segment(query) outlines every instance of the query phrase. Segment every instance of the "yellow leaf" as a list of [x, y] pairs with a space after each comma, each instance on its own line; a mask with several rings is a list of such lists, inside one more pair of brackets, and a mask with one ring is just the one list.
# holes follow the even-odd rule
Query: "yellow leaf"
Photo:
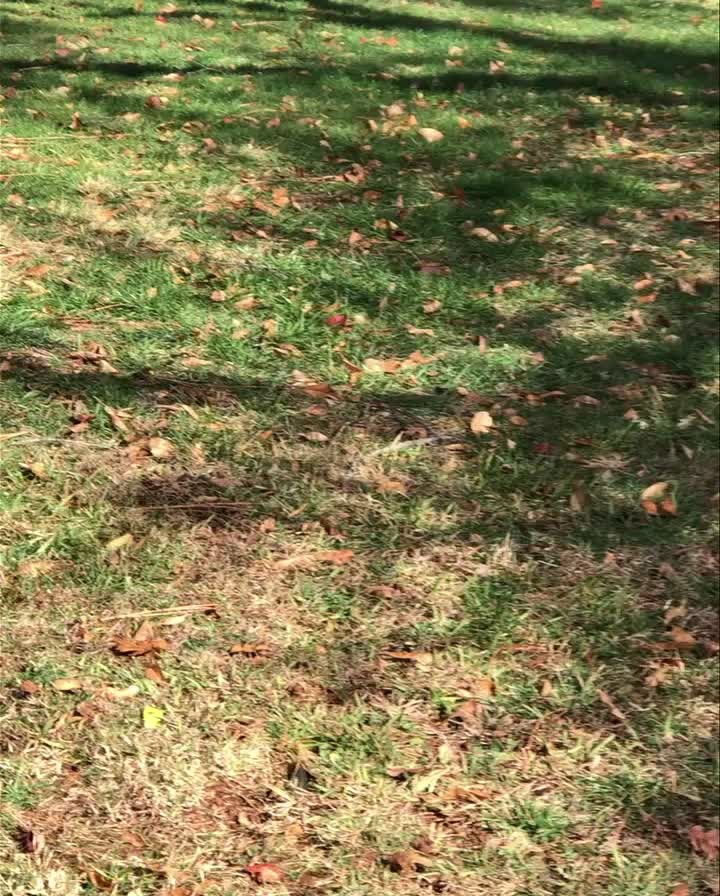
[[75, 678], [58, 678], [51, 683], [54, 690], [64, 692], [80, 690], [83, 686], [82, 680]]
[[114, 553], [130, 546], [134, 543], [134, 536], [130, 533], [126, 533], [110, 540], [105, 546], [105, 550], [110, 553]]
[[165, 712], [163, 709], [150, 705], [148, 705], [143, 708], [143, 727], [146, 729], [155, 729], [160, 726], [165, 716]]

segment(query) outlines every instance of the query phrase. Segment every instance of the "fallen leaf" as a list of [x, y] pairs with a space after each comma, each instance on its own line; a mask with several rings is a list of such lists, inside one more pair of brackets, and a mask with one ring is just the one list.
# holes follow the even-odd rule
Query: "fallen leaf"
[[131, 546], [134, 542], [134, 536], [130, 533], [126, 533], [112, 539], [106, 543], [105, 548], [106, 552], [111, 553], [115, 553], [126, 548]]
[[641, 494], [641, 501], [653, 501], [662, 497], [670, 486], [670, 482], [657, 482], [647, 487]]
[[307, 441], [317, 443], [329, 442], [329, 437], [325, 434], [321, 432], [315, 431], [300, 433], [300, 437]]
[[268, 645], [255, 643], [238, 643], [230, 646], [229, 653], [232, 655], [240, 655], [252, 658], [269, 655], [272, 651]]
[[402, 361], [395, 359], [379, 359], [369, 358], [364, 361], [363, 366], [366, 371], [377, 373], [394, 373], [402, 368]]
[[499, 242], [499, 237], [490, 230], [484, 227], [474, 227], [469, 231], [471, 235], [485, 240], [489, 242]]
[[589, 506], [590, 500], [589, 494], [586, 486], [582, 483], [577, 483], [573, 486], [573, 490], [570, 499], [570, 506], [572, 511], [578, 513], [583, 511]]
[[444, 134], [439, 130], [432, 128], [419, 128], [418, 133], [429, 143], [434, 143], [444, 139]]
[[19, 688], [22, 693], [28, 695], [32, 695], [37, 693], [42, 690], [42, 685], [39, 684], [31, 680], [25, 680], [20, 683]]
[[491, 415], [486, 411], [478, 411], [472, 416], [470, 423], [470, 428], [473, 433], [479, 435], [488, 433], [494, 426], [494, 421]]
[[175, 454], [175, 449], [171, 442], [161, 437], [156, 436], [150, 438], [148, 441], [148, 447], [152, 456], [157, 459], [171, 459]]
[[420, 668], [429, 668], [433, 663], [433, 653], [422, 651], [387, 651], [382, 654], [382, 658], [387, 659], [415, 664]]
[[408, 874], [417, 871], [423, 871], [433, 863], [428, 858], [415, 849], [407, 849], [395, 853], [384, 859], [385, 864], [394, 872], [402, 874]]
[[31, 829], [22, 827], [17, 831], [17, 838], [21, 848], [24, 853], [30, 854], [39, 852], [45, 848], [45, 837], [41, 832], [37, 832]]
[[669, 896], [691, 896], [690, 891], [688, 884], [684, 883], [678, 885], [672, 892]]
[[342, 328], [346, 327], [348, 324], [348, 318], [346, 314], [332, 314], [325, 318], [325, 322], [328, 326]]
[[690, 633], [678, 626], [673, 626], [670, 631], [670, 635], [674, 644], [678, 646], [678, 648], [683, 649], [691, 648], [697, 643], [695, 637]]
[[677, 516], [677, 504], [673, 498], [667, 498], [662, 501], [659, 505], [659, 509], [665, 514], [672, 516]]
[[442, 302], [437, 299], [433, 299], [423, 303], [422, 309], [427, 314], [432, 314], [438, 312], [442, 307]]
[[114, 700], [124, 700], [131, 699], [139, 695], [140, 691], [140, 686], [133, 684], [123, 688], [108, 687], [103, 691], [108, 697]]
[[406, 330], [410, 335], [423, 336], [434, 337], [434, 330], [427, 328], [420, 328], [410, 324], [406, 326]]
[[675, 620], [680, 618], [684, 618], [687, 614], [687, 608], [684, 604], [680, 606], [668, 608], [663, 617], [666, 624], [669, 624]]
[[170, 647], [169, 643], [164, 638], [152, 638], [144, 640], [137, 640], [133, 638], [119, 638], [114, 641], [112, 646], [115, 653], [122, 655], [141, 656], [151, 652], [167, 651]]
[[279, 883], [284, 879], [285, 875], [284, 871], [277, 865], [273, 863], [250, 863], [244, 869], [248, 875], [250, 875], [255, 882], [262, 885]]
[[143, 721], [143, 727], [146, 729], [157, 729], [161, 724], [165, 716], [165, 710], [155, 706], [150, 705], [146, 705], [143, 709], [142, 717]]
[[149, 680], [159, 685], [163, 685], [167, 683], [167, 679], [159, 666], [155, 664], [150, 664], [145, 667], [144, 672], [144, 677]]
[[716, 829], [708, 830], [699, 825], [695, 825], [690, 828], [688, 833], [691, 845], [695, 851], [703, 853], [709, 860], [715, 860], [720, 853], [720, 831]]
[[612, 715], [619, 720], [625, 722], [626, 718], [625, 714], [621, 711], [612, 698], [607, 692], [601, 689], [598, 689], [598, 693], [601, 700], [610, 710]]
[[354, 551], [349, 549], [337, 549], [297, 555], [274, 562], [275, 568], [282, 570], [291, 569], [308, 569], [318, 565], [327, 564], [338, 566], [344, 565], [352, 560], [354, 556]]
[[79, 112], [75, 111], [72, 115], [70, 127], [71, 129], [75, 130], [79, 129], [83, 127], [83, 123]]
[[273, 204], [281, 208], [285, 207], [291, 202], [288, 191], [285, 187], [279, 187], [272, 190], [272, 200]]
[[272, 338], [276, 336], [278, 331], [278, 326], [277, 322], [273, 319], [266, 319], [262, 325], [266, 335], [268, 338]]
[[54, 690], [62, 692], [69, 692], [83, 689], [83, 683], [81, 679], [77, 678], [59, 678], [52, 681], [51, 685]]
[[168, 102], [168, 98], [163, 96], [155, 95], [151, 95], [146, 99], [145, 103], [146, 107], [153, 109], [159, 109], [164, 107]]
[[234, 303], [233, 307], [237, 310], [243, 311], [255, 309], [259, 304], [258, 300], [254, 296], [249, 296]]

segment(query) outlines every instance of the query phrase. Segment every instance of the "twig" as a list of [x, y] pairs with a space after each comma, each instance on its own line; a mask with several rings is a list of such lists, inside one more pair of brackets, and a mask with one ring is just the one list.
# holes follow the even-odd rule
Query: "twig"
[[50, 437], [32, 436], [28, 438], [19, 438], [23, 433], [0, 435], [0, 442], [18, 437], [19, 441], [15, 444], [29, 444], [38, 443], [63, 444], [74, 445], [102, 450], [111, 450], [117, 447], [117, 443], [112, 443], [96, 442], [80, 440], [69, 437]]
[[452, 441], [451, 437], [447, 436], [431, 436], [424, 438], [402, 441], [399, 435], [393, 442], [369, 453], [369, 456], [373, 456], [407, 450], [411, 448], [437, 444], [443, 441]]
[[101, 622], [111, 622], [139, 618], [148, 618], [156, 616], [175, 615], [184, 613], [188, 614], [211, 611], [217, 609], [217, 604], [213, 603], [196, 603], [198, 604], [179, 605], [156, 610], [149, 610], [139, 611], [108, 617], [101, 618]]
[[215, 508], [226, 509], [238, 509], [250, 506], [248, 502], [209, 502], [195, 502], [171, 504], [139, 505], [137, 509], [144, 510], [161, 510], [184, 509], [194, 509], [211, 510]]

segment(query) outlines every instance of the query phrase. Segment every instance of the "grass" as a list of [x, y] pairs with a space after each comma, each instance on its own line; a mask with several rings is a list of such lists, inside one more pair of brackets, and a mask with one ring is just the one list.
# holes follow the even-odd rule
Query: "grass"
[[[0, 896], [245, 894], [259, 888], [244, 867], [257, 860], [279, 866], [284, 878], [264, 888], [290, 893], [700, 896], [716, 892], [716, 865], [690, 829], [717, 830], [717, 697], [716, 8], [712, 2], [488, 2], [177, 2], [1, 2], [3, 274], [0, 301]], [[143, 656], [122, 655], [112, 645], [124, 638], [162, 639]], [[413, 848], [422, 858], [398, 872], [392, 855]], [[146, 706], [165, 712], [156, 728], [143, 727]], [[469, 425], [480, 411], [493, 418], [485, 433]]]

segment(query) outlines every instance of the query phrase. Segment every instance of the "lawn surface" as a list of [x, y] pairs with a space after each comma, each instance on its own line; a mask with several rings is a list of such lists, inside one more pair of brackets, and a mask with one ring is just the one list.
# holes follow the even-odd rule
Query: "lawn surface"
[[711, 1], [524, 0], [159, 2], [0, 0], [3, 271], [0, 305], [0, 896], [240, 896], [258, 891], [353, 896], [706, 896], [717, 892], [716, 681], [717, 356], [715, 351], [717, 10]]

